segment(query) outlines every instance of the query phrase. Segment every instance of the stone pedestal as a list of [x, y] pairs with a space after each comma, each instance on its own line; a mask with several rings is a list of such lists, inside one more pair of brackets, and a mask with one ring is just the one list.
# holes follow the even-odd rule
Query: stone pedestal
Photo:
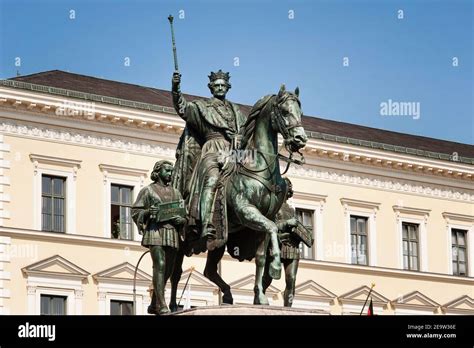
[[326, 311], [318, 310], [301, 309], [273, 306], [251, 305], [222, 305], [220, 306], [212, 306], [200, 307], [177, 312], [169, 315], [330, 315]]

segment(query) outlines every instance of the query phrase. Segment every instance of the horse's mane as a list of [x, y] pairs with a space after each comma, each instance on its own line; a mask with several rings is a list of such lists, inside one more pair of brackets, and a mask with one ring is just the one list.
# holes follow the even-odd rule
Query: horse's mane
[[261, 112], [269, 101], [274, 95], [267, 95], [258, 100], [252, 108], [246, 121], [243, 127], [243, 135], [241, 144], [241, 148], [246, 149], [250, 144], [254, 134], [257, 117], [259, 116]]

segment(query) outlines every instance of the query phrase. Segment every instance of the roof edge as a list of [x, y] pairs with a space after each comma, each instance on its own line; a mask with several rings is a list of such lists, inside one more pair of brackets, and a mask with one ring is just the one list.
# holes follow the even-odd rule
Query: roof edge
[[[167, 107], [154, 104], [139, 102], [106, 96], [53, 87], [15, 80], [3, 79], [0, 83], [1, 86], [26, 90], [55, 95], [105, 103], [137, 109], [159, 112], [176, 115], [174, 108]], [[434, 152], [394, 145], [347, 137], [307, 130], [306, 133], [309, 138], [328, 141], [338, 143], [353, 145], [367, 148], [410, 155], [432, 159], [474, 165], [474, 158], [459, 156], [457, 161], [453, 160], [450, 154]]]

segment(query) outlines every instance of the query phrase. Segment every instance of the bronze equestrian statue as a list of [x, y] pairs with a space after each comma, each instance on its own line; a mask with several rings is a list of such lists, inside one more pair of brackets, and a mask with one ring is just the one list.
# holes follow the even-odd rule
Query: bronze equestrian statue
[[[279, 159], [292, 163], [302, 163], [292, 158], [292, 154], [305, 146], [307, 139], [301, 123], [301, 110], [298, 87], [293, 94], [282, 86], [277, 94], [261, 98], [253, 107], [248, 118], [243, 117], [236, 105], [227, 101], [224, 97], [230, 86], [228, 73], [219, 72], [210, 74], [209, 88], [215, 97], [208, 101], [198, 100], [187, 103], [180, 91], [180, 73], [174, 72], [172, 82], [173, 99], [176, 111], [187, 123], [178, 147], [173, 186], [178, 188], [186, 201], [188, 210], [188, 222], [185, 227], [186, 238], [178, 255], [174, 272], [171, 278], [172, 288], [170, 308], [176, 310], [176, 290], [182, 271], [181, 267], [183, 255], [190, 255], [208, 250], [207, 260], [204, 275], [218, 285], [223, 294], [223, 303], [233, 303], [229, 285], [218, 275], [217, 266], [224, 253], [226, 245], [231, 256], [240, 260], [256, 259], [255, 295], [254, 304], [269, 304], [264, 292], [263, 280], [267, 259], [269, 263], [268, 275], [277, 280], [281, 275], [280, 251], [275, 217], [287, 195], [287, 185], [280, 172]], [[289, 158], [279, 153], [278, 138], [279, 132], [283, 137], [283, 144], [290, 154]], [[253, 155], [234, 162], [232, 156], [235, 152]], [[187, 175], [183, 175], [182, 170], [186, 170]]]

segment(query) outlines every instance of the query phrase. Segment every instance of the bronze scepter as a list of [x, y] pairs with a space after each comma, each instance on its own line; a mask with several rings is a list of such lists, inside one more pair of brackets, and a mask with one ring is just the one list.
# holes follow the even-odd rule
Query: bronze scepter
[[170, 21], [172, 40], [172, 46], [173, 50], [174, 62], [175, 71], [177, 72], [178, 70], [178, 64], [176, 47], [175, 40], [173, 25], [173, 19], [174, 19], [172, 15], [169, 15], [168, 17], [169, 23]]

